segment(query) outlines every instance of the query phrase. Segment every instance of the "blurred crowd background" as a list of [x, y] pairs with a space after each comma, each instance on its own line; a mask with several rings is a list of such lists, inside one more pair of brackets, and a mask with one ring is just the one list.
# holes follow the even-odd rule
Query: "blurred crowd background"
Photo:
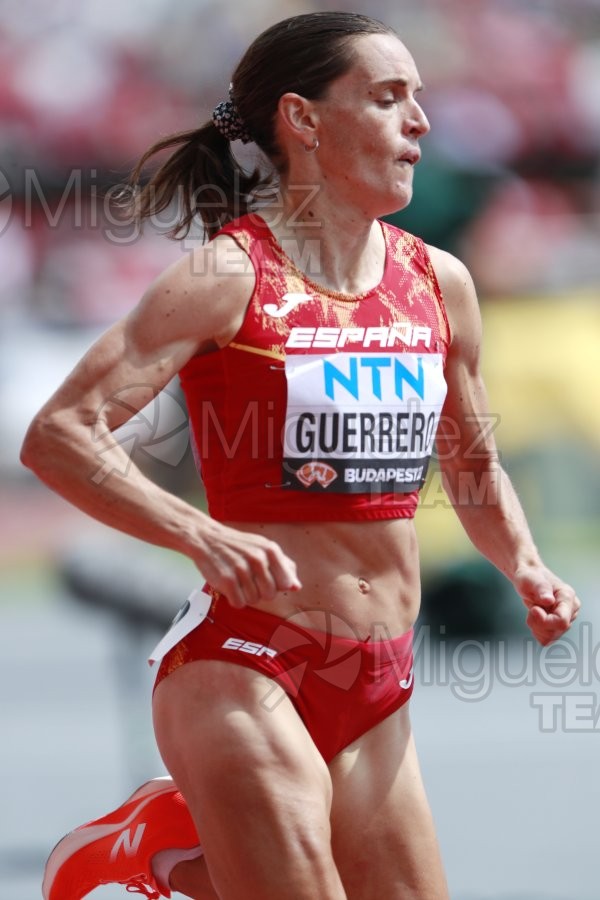
[[[600, 513], [600, 0], [393, 0], [297, 2], [293, 0], [120, 0], [0, 0], [0, 591], [0, 629], [11, 646], [29, 608], [41, 616], [49, 597], [61, 596], [65, 571], [83, 595], [91, 579], [109, 605], [111, 588], [125, 602], [136, 552], [101, 551], [103, 532], [40, 485], [18, 463], [19, 446], [30, 418], [98, 333], [133, 306], [154, 276], [189, 247], [166, 239], [167, 218], [140, 235], [116, 208], [115, 196], [139, 155], [160, 136], [204, 121], [227, 92], [230, 72], [250, 41], [272, 22], [297, 13], [330, 8], [364, 12], [392, 24], [412, 51], [427, 89], [421, 99], [432, 126], [416, 176], [412, 207], [391, 218], [397, 224], [460, 256], [472, 271], [480, 297], [485, 331], [484, 364], [498, 444], [548, 562], [576, 583], [585, 600], [594, 601], [599, 581], [596, 568]], [[491, 570], [478, 561], [437, 488], [435, 471], [417, 520], [423, 549], [423, 569], [430, 622], [454, 622], [456, 636], [522, 628], [522, 613]], [[150, 439], [140, 443], [137, 461], [166, 486], [202, 502], [185, 435], [176, 385], [159, 410], [134, 424]], [[92, 544], [73, 563], [73, 549], [89, 532]], [[500, 605], [481, 604], [482, 595], [498, 598]]]
[[[157, 137], [204, 121], [226, 92], [230, 72], [251, 39], [276, 19], [311, 9], [341, 8], [367, 12], [394, 25], [413, 52], [426, 85], [423, 103], [433, 126], [417, 171], [414, 204], [392, 220], [429, 241], [460, 255], [473, 272], [486, 320], [486, 369], [494, 411], [500, 411], [499, 442], [506, 454], [525, 456], [536, 449], [545, 457], [538, 482], [548, 508], [531, 510], [546, 523], [548, 510], [572, 519], [595, 513], [600, 495], [596, 458], [600, 436], [600, 420], [589, 400], [598, 384], [598, 285], [600, 281], [600, 4], [595, 0], [431, 0], [398, 4], [386, 1], [325, 3], [209, 0], [131, 0], [127, 4], [66, 0], [51, 4], [5, 0], [0, 6], [0, 327], [0, 473], [20, 482], [27, 478], [14, 461], [26, 424], [42, 400], [98, 332], [132, 307], [153, 277], [186, 248], [159, 235], [162, 223], [140, 235], [120, 214], [113, 200], [136, 159]], [[165, 470], [165, 479], [183, 477]], [[440, 518], [443, 533], [452, 526]]]

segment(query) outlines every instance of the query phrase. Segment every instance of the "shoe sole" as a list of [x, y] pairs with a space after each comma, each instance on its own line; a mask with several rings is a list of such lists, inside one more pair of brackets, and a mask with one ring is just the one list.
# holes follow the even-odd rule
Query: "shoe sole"
[[145, 783], [132, 794], [118, 809], [139, 800], [136, 806], [126, 818], [119, 822], [96, 825], [83, 825], [65, 835], [56, 845], [48, 857], [45, 867], [42, 888], [42, 893], [44, 900], [49, 900], [51, 891], [57, 874], [62, 865], [75, 853], [95, 841], [113, 834], [126, 828], [129, 824], [151, 800], [162, 794], [175, 793], [177, 789], [169, 776], [163, 776], [151, 780]]

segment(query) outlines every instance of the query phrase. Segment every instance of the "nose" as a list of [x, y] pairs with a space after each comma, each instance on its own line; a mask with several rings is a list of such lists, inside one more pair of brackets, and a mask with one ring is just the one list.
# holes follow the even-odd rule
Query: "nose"
[[421, 106], [414, 100], [409, 114], [406, 120], [405, 126], [408, 134], [413, 137], [421, 137], [427, 134], [430, 130], [430, 124]]

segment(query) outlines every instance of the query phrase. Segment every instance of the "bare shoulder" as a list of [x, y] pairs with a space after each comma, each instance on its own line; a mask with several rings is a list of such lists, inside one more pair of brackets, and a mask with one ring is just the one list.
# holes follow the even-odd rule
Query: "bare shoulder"
[[169, 342], [196, 338], [198, 349], [207, 341], [221, 346], [227, 343], [239, 329], [255, 284], [254, 271], [247, 256], [234, 240], [226, 236], [220, 236], [208, 244], [186, 253], [154, 280], [130, 317], [130, 326], [141, 335]]
[[452, 336], [452, 343], [456, 349], [459, 345], [473, 351], [478, 352], [481, 338], [481, 319], [476, 289], [469, 271], [462, 261], [448, 252], [428, 244], [427, 249], [443, 295]]
[[427, 249], [439, 283], [447, 303], [453, 304], [460, 301], [466, 296], [475, 294], [474, 284], [468, 269], [462, 261], [450, 253], [434, 246], [427, 245]]

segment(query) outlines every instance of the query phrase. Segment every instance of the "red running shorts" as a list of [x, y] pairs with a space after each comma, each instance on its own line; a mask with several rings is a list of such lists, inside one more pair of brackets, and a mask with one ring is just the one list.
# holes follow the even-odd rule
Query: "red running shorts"
[[[399, 637], [382, 640], [355, 640], [296, 624], [293, 617], [281, 618], [249, 606], [239, 609], [233, 608], [223, 596], [196, 591], [150, 659], [152, 663], [162, 657], [154, 687], [181, 665], [198, 660], [221, 660], [248, 667], [265, 675], [272, 683], [261, 701], [267, 709], [276, 707], [283, 699], [282, 691], [288, 695], [326, 762], [408, 701], [412, 693], [414, 677], [412, 643], [413, 629]], [[334, 615], [323, 613], [325, 630], [331, 625]], [[195, 616], [189, 605], [193, 600], [196, 604]]]

